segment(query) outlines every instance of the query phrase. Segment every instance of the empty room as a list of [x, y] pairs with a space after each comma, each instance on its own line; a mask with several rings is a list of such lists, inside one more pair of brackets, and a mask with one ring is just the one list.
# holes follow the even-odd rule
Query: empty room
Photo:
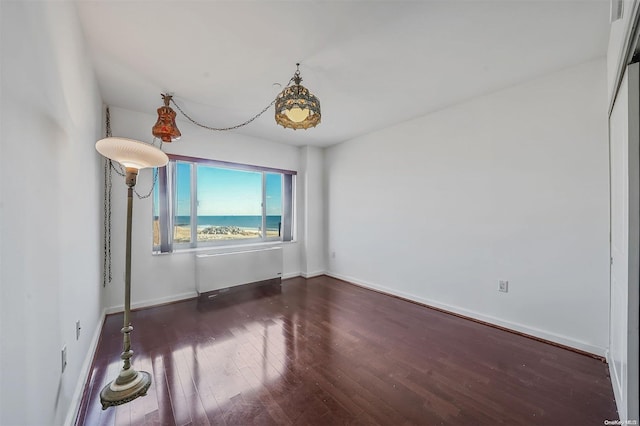
[[0, 0], [0, 425], [452, 425], [638, 425], [638, 288], [640, 261], [640, 90], [639, 0], [212, 1]]

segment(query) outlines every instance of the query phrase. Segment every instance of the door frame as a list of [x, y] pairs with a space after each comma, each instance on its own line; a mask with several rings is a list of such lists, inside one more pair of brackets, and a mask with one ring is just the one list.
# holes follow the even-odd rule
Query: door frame
[[[609, 139], [610, 245], [611, 264], [610, 269], [609, 349], [607, 356], [615, 398], [618, 409], [620, 420], [638, 420], [638, 319], [640, 307], [638, 289], [640, 281], [640, 64], [636, 62], [626, 67], [622, 77], [627, 77], [627, 85], [622, 85], [624, 78], [620, 82], [609, 113]], [[627, 191], [621, 196], [626, 197], [626, 210], [614, 211], [613, 188], [614, 164], [612, 157], [611, 118], [616, 102], [626, 102], [619, 97], [621, 87], [627, 91], [626, 105], [619, 106], [626, 109], [627, 129], [619, 129], [627, 133], [628, 143], [622, 159], [627, 168], [627, 173], [621, 177], [627, 185]], [[623, 319], [622, 342], [614, 341], [617, 335], [613, 327], [621, 326], [613, 320], [614, 313], [619, 307], [615, 306], [614, 289], [612, 276], [614, 266], [620, 262], [627, 262], [626, 279], [616, 291], [621, 291], [625, 298], [626, 318]], [[628, 223], [622, 232], [627, 244], [625, 259], [616, 259], [614, 255], [614, 233], [612, 227], [614, 219], [614, 214], [627, 215]], [[621, 351], [626, 362], [619, 372], [611, 355], [612, 348], [622, 345]]]

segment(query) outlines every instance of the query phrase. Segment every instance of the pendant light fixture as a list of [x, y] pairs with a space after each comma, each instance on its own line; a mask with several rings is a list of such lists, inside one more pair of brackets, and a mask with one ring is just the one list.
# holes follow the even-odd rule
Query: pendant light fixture
[[320, 102], [317, 97], [312, 94], [305, 87], [300, 84], [302, 80], [299, 69], [300, 63], [296, 63], [297, 69], [287, 85], [270, 104], [257, 114], [242, 123], [226, 127], [216, 127], [200, 123], [190, 116], [173, 100], [172, 95], [162, 94], [164, 105], [157, 110], [158, 119], [152, 130], [152, 134], [164, 142], [176, 141], [181, 135], [175, 122], [176, 112], [168, 105], [172, 103], [183, 116], [194, 125], [210, 131], [228, 131], [240, 128], [249, 124], [258, 118], [275, 104], [275, 121], [280, 125], [286, 128], [297, 129], [306, 129], [317, 126], [321, 120]]
[[275, 103], [275, 119], [277, 123], [286, 128], [299, 129], [307, 129], [315, 126], [319, 124], [321, 119], [320, 104], [319, 100], [304, 87], [300, 84], [302, 80], [299, 69], [299, 63], [296, 63], [297, 69], [292, 79], [295, 85], [286, 87], [277, 97]]
[[162, 94], [162, 98], [164, 102], [164, 105], [157, 109], [158, 119], [155, 125], [153, 126], [152, 131], [153, 136], [159, 138], [164, 142], [168, 143], [177, 140], [182, 136], [175, 122], [176, 112], [168, 105], [172, 99], [172, 95], [166, 94]]

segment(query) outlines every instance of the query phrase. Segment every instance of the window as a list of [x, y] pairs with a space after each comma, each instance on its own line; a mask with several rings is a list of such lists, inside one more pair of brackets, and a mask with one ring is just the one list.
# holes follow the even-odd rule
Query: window
[[153, 247], [156, 252], [171, 252], [177, 249], [183, 249], [250, 242], [273, 241], [291, 241], [293, 237], [293, 191], [296, 172], [181, 156], [169, 155], [170, 159], [168, 165], [158, 170], [158, 183], [154, 189], [153, 200]]

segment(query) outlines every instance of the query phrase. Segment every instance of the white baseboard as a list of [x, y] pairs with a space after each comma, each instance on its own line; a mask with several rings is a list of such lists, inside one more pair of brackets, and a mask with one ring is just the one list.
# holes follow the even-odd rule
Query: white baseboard
[[[180, 294], [165, 297], [156, 299], [151, 299], [143, 301], [132, 303], [131, 309], [136, 309], [154, 306], [188, 299], [195, 298], [198, 296], [197, 292], [193, 291]], [[106, 308], [106, 314], [110, 314], [124, 311], [124, 305], [119, 305]]]
[[605, 348], [596, 346], [547, 331], [538, 329], [521, 324], [504, 320], [477, 312], [465, 309], [460, 307], [439, 302], [435, 300], [427, 299], [386, 287], [347, 276], [330, 272], [325, 272], [326, 275], [364, 287], [420, 303], [429, 306], [460, 315], [529, 335], [545, 340], [573, 348], [602, 357], [606, 356], [607, 349]]
[[83, 394], [87, 381], [89, 378], [89, 371], [97, 348], [106, 315], [106, 309], [103, 309], [100, 319], [94, 331], [87, 353], [83, 362], [77, 382], [65, 420], [63, 425], [72, 426], [75, 424]]
[[291, 273], [286, 273], [282, 275], [282, 279], [288, 279], [297, 277], [301, 276], [301, 273], [299, 272], [289, 272]]
[[321, 271], [317, 271], [309, 273], [303, 272], [296, 272], [284, 274], [281, 279], [286, 279], [298, 277], [309, 278], [317, 277], [318, 276], [325, 275], [326, 271], [322, 270]]
[[322, 270], [321, 271], [309, 272], [307, 273], [301, 272], [300, 275], [305, 278], [311, 278], [323, 275], [327, 274], [326, 273], [326, 271]]

